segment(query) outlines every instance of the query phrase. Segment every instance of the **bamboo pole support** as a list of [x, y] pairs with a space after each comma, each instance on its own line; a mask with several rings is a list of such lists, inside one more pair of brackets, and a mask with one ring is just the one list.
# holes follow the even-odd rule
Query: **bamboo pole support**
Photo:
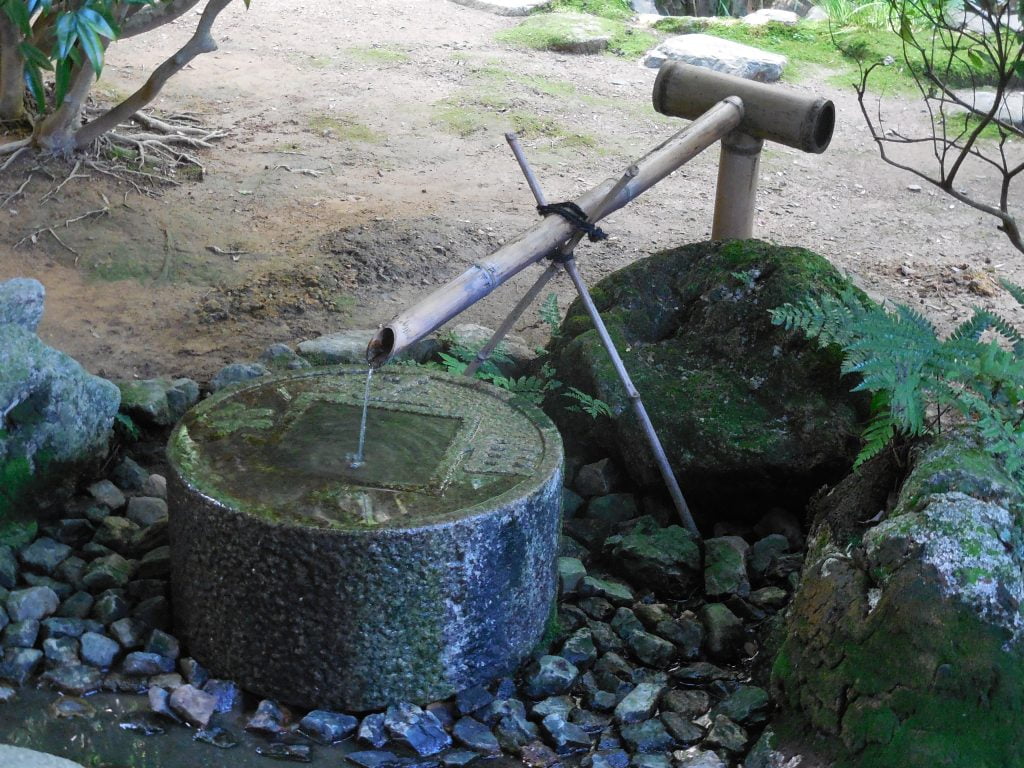
[[[484, 297], [527, 266], [543, 258], [571, 238], [576, 231], [571, 223], [558, 216], [549, 216], [524, 233], [428, 296], [418, 304], [402, 312], [379, 330], [367, 347], [367, 360], [372, 366], [382, 365], [396, 353], [434, 330]], [[743, 103], [738, 97], [727, 97], [681, 131], [675, 134], [635, 163], [637, 173], [620, 188], [601, 215], [606, 216], [624, 206], [737, 127], [743, 118]], [[583, 211], [592, 211], [621, 182], [621, 178], [607, 180], [580, 196], [575, 202]]]
[[752, 237], [761, 150], [765, 141], [738, 130], [730, 133], [722, 139], [711, 240], [747, 239]]

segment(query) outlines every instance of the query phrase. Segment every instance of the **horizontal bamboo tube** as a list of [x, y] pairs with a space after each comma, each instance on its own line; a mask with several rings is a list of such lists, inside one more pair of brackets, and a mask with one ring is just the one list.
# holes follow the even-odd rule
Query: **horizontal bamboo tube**
[[835, 109], [832, 101], [803, 94], [781, 86], [760, 83], [679, 62], [668, 62], [661, 67], [653, 88], [653, 106], [660, 113], [692, 120], [728, 96], [738, 96], [744, 104], [744, 116], [738, 130], [754, 137], [777, 142], [808, 152], [819, 154], [826, 150], [832, 138], [835, 122]]
[[[374, 366], [380, 366], [394, 355], [442, 325], [484, 297], [523, 269], [550, 254], [575, 234], [575, 227], [560, 216], [552, 215], [546, 217], [517, 238], [475, 264], [458, 277], [430, 294], [416, 305], [403, 311], [379, 330], [367, 348], [367, 361]], [[593, 213], [596, 206], [604, 201], [597, 218], [602, 218], [621, 208], [737, 127], [743, 118], [744, 106], [740, 98], [730, 97], [723, 100], [635, 163], [635, 175], [624, 185], [618, 177], [608, 179], [574, 200], [584, 212]], [[618, 192], [606, 201], [607, 196], [618, 186]]]

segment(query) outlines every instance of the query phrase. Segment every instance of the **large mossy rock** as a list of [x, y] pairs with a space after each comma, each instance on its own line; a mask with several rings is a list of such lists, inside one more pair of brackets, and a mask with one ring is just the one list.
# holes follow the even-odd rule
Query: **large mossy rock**
[[[802, 509], [809, 495], [824, 482], [842, 477], [856, 455], [862, 407], [850, 391], [852, 381], [841, 380], [839, 351], [821, 349], [798, 333], [771, 325], [769, 310], [812, 294], [837, 292], [846, 282], [822, 257], [803, 249], [779, 247], [755, 240], [724, 243], [699, 243], [653, 255], [617, 272], [593, 286], [592, 295], [638, 389], [690, 504], [700, 511], [760, 514], [773, 505]], [[595, 421], [566, 409], [564, 397], [553, 398], [547, 409], [570, 443], [599, 455], [614, 455], [642, 485], [661, 487], [661, 479], [626, 394], [581, 304], [575, 301], [550, 349], [557, 379], [610, 403], [614, 417]]]
[[[834, 749], [837, 766], [905, 766], [909, 768], [1012, 768], [1024, 766], [1024, 621], [1020, 610], [1024, 595], [1024, 530], [1021, 525], [1024, 496], [977, 443], [965, 435], [954, 435], [922, 452], [892, 511], [862, 536], [826, 513], [813, 536], [801, 583], [787, 618], [786, 637], [773, 668], [773, 686], [789, 727], [821, 735]], [[873, 518], [885, 496], [868, 492], [859, 510], [849, 503], [850, 494], [870, 486], [851, 476], [830, 493], [833, 502], [863, 520]]]
[[120, 400], [118, 388], [110, 382], [89, 374], [72, 358], [43, 344], [34, 332], [42, 314], [43, 286], [35, 280], [17, 279], [0, 284], [0, 466], [0, 536], [10, 520], [19, 517], [35, 517], [70, 491], [80, 471], [95, 463], [105, 455], [110, 431]]

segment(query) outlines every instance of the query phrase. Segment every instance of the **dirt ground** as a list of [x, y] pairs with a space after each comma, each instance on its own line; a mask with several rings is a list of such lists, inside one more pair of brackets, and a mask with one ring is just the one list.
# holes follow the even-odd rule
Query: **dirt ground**
[[[189, 111], [230, 134], [216, 149], [202, 153], [206, 178], [163, 189], [159, 197], [142, 196], [123, 183], [87, 170], [42, 201], [67, 175], [71, 166], [22, 157], [0, 177], [0, 201], [31, 181], [0, 210], [0, 279], [30, 275], [45, 283], [49, 297], [40, 335], [94, 372], [113, 378], [183, 375], [206, 380], [224, 363], [256, 358], [266, 346], [349, 328], [372, 328], [536, 221], [533, 202], [501, 134], [516, 127], [550, 200], [569, 199], [623, 168], [684, 124], [654, 113], [649, 102], [655, 72], [626, 59], [523, 51], [494, 42], [495, 33], [519, 22], [441, 0], [254, 1], [250, 10], [233, 3], [214, 28], [220, 50], [198, 59], [168, 85], [154, 110], [157, 114]], [[994, 286], [997, 276], [1024, 282], [1024, 261], [996, 229], [994, 221], [935, 192], [908, 190], [917, 180], [882, 163], [863, 125], [852, 90], [823, 85], [821, 81], [794, 84], [836, 100], [839, 126], [832, 147], [820, 157], [770, 145], [763, 156], [756, 235], [773, 242], [812, 247], [877, 295], [913, 304], [947, 327], [977, 304], [1008, 310], [1013, 302]], [[612, 240], [579, 249], [580, 271], [591, 282], [648, 253], [709, 236], [718, 153], [711, 150], [605, 222]], [[192, 13], [160, 33], [113, 46], [97, 95], [107, 100], [129, 93], [188, 37], [197, 17]], [[534, 266], [462, 317], [495, 326], [538, 273]], [[516, 331], [533, 342], [544, 341], [545, 327], [531, 310]], [[922, 120], [919, 104], [897, 104], [902, 122]], [[572, 293], [566, 278], [553, 282], [564, 312]], [[102, 194], [110, 201], [109, 215], [63, 223], [104, 205]], [[67, 248], [46, 233], [17, 245], [25, 235], [52, 224]], [[983, 175], [974, 172], [963, 183], [983, 187]]]

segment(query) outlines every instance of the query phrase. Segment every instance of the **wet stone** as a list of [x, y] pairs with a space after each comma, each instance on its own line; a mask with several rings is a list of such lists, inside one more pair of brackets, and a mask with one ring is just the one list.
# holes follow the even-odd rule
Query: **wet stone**
[[347, 760], [363, 768], [403, 768], [407, 760], [391, 752], [380, 750], [369, 750], [353, 752], [345, 755]]
[[392, 738], [408, 746], [421, 756], [435, 755], [451, 745], [451, 739], [445, 731], [436, 716], [415, 705], [408, 703], [401, 703], [389, 707], [385, 714], [385, 729]]
[[106, 625], [127, 617], [130, 612], [130, 606], [121, 594], [115, 591], [108, 591], [97, 597], [91, 613], [95, 619]]
[[654, 753], [640, 753], [633, 756], [630, 762], [631, 768], [672, 768], [672, 761], [667, 755]]
[[679, 713], [670, 711], [661, 712], [660, 718], [667, 731], [677, 743], [687, 746], [697, 743], [704, 737], [704, 731]]
[[122, 587], [132, 578], [136, 565], [134, 561], [127, 560], [116, 552], [107, 556], [98, 558], [91, 562], [83, 574], [82, 579], [84, 586], [92, 592], [97, 593], [111, 588]]
[[60, 719], [88, 719], [94, 716], [96, 712], [95, 708], [84, 699], [72, 696], [62, 696], [57, 698], [49, 708], [50, 713]]
[[16, 698], [17, 692], [15, 688], [0, 681], [0, 704], [3, 704], [11, 702]]
[[562, 596], [575, 594], [582, 580], [586, 577], [587, 573], [586, 569], [582, 561], [574, 557], [558, 557], [557, 564], [560, 593]]
[[502, 748], [512, 752], [518, 752], [526, 745], [537, 739], [538, 735], [538, 730], [536, 725], [526, 719], [524, 710], [520, 707], [519, 711], [510, 713], [500, 718], [495, 727], [495, 733]]
[[620, 474], [612, 461], [607, 458], [581, 467], [575, 479], [575, 490], [585, 497], [606, 495], [612, 492], [620, 482]]
[[754, 686], [741, 686], [726, 699], [717, 705], [714, 710], [715, 715], [724, 715], [733, 721], [742, 725], [757, 725], [765, 721], [769, 705], [769, 698], [767, 693], [764, 689]]
[[179, 667], [186, 681], [197, 687], [202, 688], [206, 684], [209, 679], [209, 673], [204, 666], [194, 659], [190, 657], [186, 657], [179, 660]]
[[150, 685], [162, 687], [171, 690], [179, 687], [183, 685], [184, 681], [181, 675], [175, 672], [152, 675], [148, 680]]
[[469, 748], [488, 754], [496, 754], [500, 752], [501, 748], [494, 734], [484, 725], [471, 717], [466, 716], [460, 719], [455, 723], [452, 732], [455, 741]]
[[0, 545], [0, 588], [11, 590], [16, 585], [17, 579], [18, 567], [16, 558], [12, 549], [5, 545]]
[[143, 676], [149, 676], [174, 671], [174, 661], [155, 653], [137, 651], [128, 654], [122, 662], [122, 670], [126, 675]]
[[165, 596], [156, 596], [142, 601], [133, 610], [133, 617], [154, 628], [167, 628], [170, 623], [170, 606]]
[[99, 544], [119, 553], [125, 554], [130, 552], [132, 548], [132, 539], [142, 528], [135, 522], [125, 517], [112, 515], [105, 518], [101, 521], [91, 543]]
[[653, 630], [655, 634], [673, 643], [683, 658], [689, 660], [698, 658], [704, 639], [704, 627], [693, 613], [686, 611], [677, 619], [658, 622]]
[[42, 620], [41, 625], [41, 635], [44, 639], [49, 638], [60, 638], [65, 637], [78, 638], [87, 631], [102, 632], [102, 627], [98, 622], [86, 619], [52, 617]]
[[493, 694], [495, 699], [502, 700], [511, 699], [516, 696], [517, 690], [517, 686], [515, 680], [510, 677], [503, 677], [493, 684]]
[[641, 632], [629, 636], [626, 640], [626, 645], [637, 659], [647, 665], [659, 669], [667, 668], [675, 659], [677, 655], [677, 649], [671, 642], [646, 632]]
[[425, 705], [424, 709], [435, 716], [445, 730], [450, 730], [454, 724], [456, 719], [453, 706], [447, 702], [437, 701]]
[[585, 614], [594, 620], [604, 622], [610, 619], [615, 614], [615, 607], [608, 601], [601, 597], [587, 597], [579, 601], [578, 606]]
[[139, 491], [150, 473], [135, 461], [129, 457], [125, 456], [116, 464], [110, 474], [110, 479], [120, 488], [126, 491]]
[[713, 748], [720, 748], [735, 754], [743, 751], [749, 740], [747, 733], [742, 727], [724, 715], [718, 715], [714, 718], [712, 726], [705, 740], [705, 744]]
[[42, 649], [48, 666], [55, 667], [71, 665], [79, 662], [79, 644], [76, 639], [69, 637], [49, 638], [44, 640]]
[[657, 709], [659, 701], [665, 690], [665, 686], [649, 683], [643, 683], [636, 686], [615, 708], [615, 721], [620, 725], [640, 722], [651, 718]]
[[620, 734], [629, 749], [634, 752], [662, 752], [670, 750], [676, 743], [659, 719], [650, 719], [637, 724], [625, 725], [620, 728]]
[[[268, 699], [263, 699], [259, 703], [254, 714], [246, 723], [245, 730], [272, 735], [280, 733], [286, 730], [285, 724], [287, 717], [283, 708], [273, 701]], [[216, 708], [216, 698], [214, 698], [214, 705]]]
[[626, 768], [629, 764], [630, 759], [628, 753], [623, 750], [619, 749], [617, 750], [605, 750], [597, 751], [583, 758], [581, 765], [585, 768]]
[[109, 691], [117, 693], [144, 694], [148, 691], [148, 679], [146, 678], [127, 676], [119, 672], [108, 672], [105, 676], [103, 682], [103, 689]]
[[36, 620], [23, 620], [25, 621], [12, 622], [7, 625], [0, 637], [3, 646], [8, 648], [13, 647], [29, 648], [35, 645], [39, 632], [40, 626], [40, 622]]
[[130, 499], [127, 507], [126, 518], [144, 528], [159, 522], [166, 521], [168, 517], [168, 510], [167, 503], [164, 499], [153, 497], [138, 496]]
[[616, 493], [592, 498], [587, 505], [585, 516], [589, 518], [611, 523], [620, 523], [636, 518], [639, 514], [635, 497], [631, 494], [625, 493]]
[[704, 571], [705, 591], [710, 598], [733, 594], [743, 597], [749, 595], [750, 589], [747, 572], [746, 559], [749, 546], [740, 536], [725, 536], [705, 540], [705, 567]]
[[60, 581], [51, 577], [30, 572], [22, 572], [22, 580], [30, 587], [44, 587], [52, 589], [57, 596], [59, 601], [63, 600], [70, 596], [75, 590], [70, 584]]
[[173, 660], [177, 660], [180, 654], [180, 645], [178, 640], [171, 635], [159, 629], [154, 629], [149, 638], [145, 647], [145, 651], [157, 654], [163, 657]]
[[382, 713], [368, 715], [364, 717], [357, 730], [357, 741], [377, 748], [383, 746], [388, 740], [384, 724], [386, 716]]
[[94, 632], [86, 632], [81, 636], [80, 647], [81, 658], [85, 662], [101, 669], [106, 669], [112, 666], [120, 651], [120, 647], [117, 642], [101, 634]]
[[624, 606], [632, 604], [634, 597], [632, 590], [624, 584], [587, 575], [580, 583], [578, 590], [580, 595], [584, 597], [592, 596], [603, 597], [615, 606]]
[[[169, 529], [168, 520], [160, 521], [141, 529], [132, 535], [129, 545], [129, 550], [133, 553], [143, 553], [143, 561], [148, 558], [151, 562], [147, 567], [147, 573], [140, 573], [140, 578], [165, 578], [167, 573], [162, 573], [161, 565], [153, 560], [158, 560], [158, 556], [151, 553], [155, 549], [169, 547]], [[140, 561], [140, 571], [142, 566]]]
[[150, 713], [128, 715], [118, 723], [118, 728], [122, 730], [140, 734], [147, 737], [161, 735], [167, 731], [163, 728]]
[[593, 640], [591, 631], [587, 629], [580, 629], [572, 634], [565, 642], [559, 655], [568, 661], [579, 669], [588, 669], [597, 659], [597, 650]]
[[530, 711], [532, 716], [536, 719], [542, 719], [550, 714], [559, 714], [564, 717], [568, 718], [570, 712], [575, 706], [573, 699], [568, 695], [550, 697], [534, 704]]
[[481, 757], [479, 753], [463, 749], [453, 749], [443, 752], [439, 757], [440, 764], [445, 768], [462, 768]]
[[568, 692], [578, 677], [579, 671], [574, 665], [562, 657], [554, 656], [543, 656], [530, 669], [525, 680], [525, 691], [527, 696], [534, 699], [539, 699]]
[[176, 722], [181, 722], [181, 717], [170, 708], [170, 692], [164, 688], [157, 686], [149, 686], [147, 693], [147, 698], [151, 712]]
[[542, 726], [557, 754], [568, 755], [588, 751], [591, 747], [591, 738], [580, 726], [568, 721], [563, 717], [557, 714], [551, 714], [543, 719]]
[[43, 655], [42, 651], [31, 648], [6, 648], [0, 661], [0, 679], [7, 680], [19, 686], [25, 683], [42, 663]]
[[170, 695], [168, 703], [171, 710], [179, 715], [186, 721], [192, 725], [201, 728], [206, 728], [217, 706], [217, 699], [212, 695], [201, 690], [190, 684], [186, 684], [175, 689]]
[[749, 553], [749, 568], [751, 575], [758, 579], [764, 579], [769, 571], [777, 562], [779, 558], [787, 553], [789, 549], [788, 539], [783, 534], [772, 534], [755, 542]]
[[611, 627], [622, 640], [627, 641], [631, 636], [645, 632], [643, 625], [636, 616], [632, 610], [621, 606], [616, 612], [611, 622]]
[[18, 622], [26, 620], [40, 620], [54, 613], [59, 606], [60, 601], [55, 591], [48, 587], [31, 587], [26, 589], [11, 591], [7, 598], [6, 605], [7, 613], [12, 622]]
[[[75, 589], [81, 589], [84, 585], [82, 581], [82, 576], [87, 565], [86, 561], [74, 555], [65, 559], [57, 568], [54, 575], [57, 579], [71, 586]], [[62, 600], [67, 599], [68, 595], [58, 593]]]
[[720, 603], [705, 604], [701, 609], [700, 617], [705, 629], [705, 646], [710, 657], [714, 659], [729, 659], [737, 657], [741, 651], [741, 645], [743, 638], [743, 623], [726, 606]]
[[19, 552], [18, 557], [25, 568], [35, 572], [48, 575], [53, 574], [58, 565], [70, 555], [72, 550], [70, 546], [58, 542], [48, 537], [40, 537]]
[[90, 561], [94, 560], [98, 558], [113, 554], [113, 550], [106, 546], [93, 541], [91, 541], [79, 549], [79, 553], [85, 560]]
[[494, 696], [482, 685], [478, 685], [458, 692], [455, 699], [456, 709], [460, 715], [468, 715], [476, 712], [488, 706], [494, 700]]
[[539, 741], [533, 741], [523, 746], [520, 751], [520, 760], [529, 768], [552, 768], [560, 763], [559, 757], [551, 748]]
[[609, 652], [620, 653], [625, 647], [621, 640], [607, 623], [601, 622], [593, 622], [589, 624], [592, 639], [600, 654]]
[[576, 516], [579, 511], [584, 505], [585, 499], [570, 488], [564, 487], [562, 490], [562, 513], [563, 519], [570, 519]]
[[664, 694], [661, 701], [662, 708], [670, 710], [689, 720], [693, 720], [708, 712], [710, 708], [710, 697], [706, 692], [697, 690], [671, 690]]
[[85, 518], [74, 518], [72, 519], [62, 519], [55, 524], [53, 533], [54, 539], [73, 548], [80, 547], [90, 541], [94, 534], [93, 524]]
[[238, 746], [238, 741], [230, 732], [223, 728], [218, 726], [213, 726], [197, 730], [193, 737], [194, 741], [205, 743], [220, 749], [228, 749]]
[[64, 693], [79, 696], [85, 695], [99, 690], [102, 683], [102, 673], [93, 667], [81, 664], [74, 664], [69, 666], [60, 667], [46, 672], [44, 678], [51, 686]]
[[685, 752], [676, 764], [677, 768], [728, 768], [729, 764], [713, 751], [693, 747]]
[[303, 717], [299, 724], [299, 731], [321, 744], [328, 745], [342, 741], [354, 734], [359, 723], [358, 719], [350, 715], [322, 710], [313, 710]]
[[607, 712], [613, 710], [620, 700], [619, 696], [608, 691], [599, 689], [587, 693], [585, 699], [586, 707], [597, 712]]
[[752, 605], [767, 611], [776, 610], [782, 607], [786, 604], [788, 597], [786, 591], [778, 587], [772, 586], [768, 586], [752, 591], [749, 600]]
[[274, 743], [267, 745], [261, 745], [256, 747], [256, 753], [262, 756], [288, 762], [296, 762], [307, 763], [312, 762], [312, 749], [309, 745], [297, 744]]
[[141, 491], [144, 496], [162, 499], [166, 499], [167, 489], [166, 478], [162, 475], [153, 473], [149, 475], [142, 487]]
[[569, 717], [570, 722], [577, 725], [590, 735], [598, 734], [610, 726], [612, 722], [612, 716], [608, 714], [602, 714], [585, 710], [587, 709], [576, 708], [571, 713]]
[[123, 493], [114, 483], [109, 480], [104, 479], [93, 484], [88, 487], [88, 492], [94, 500], [114, 511], [118, 510], [125, 505], [126, 499]]
[[687, 685], [700, 685], [707, 686], [716, 681], [729, 680], [735, 679], [735, 674], [708, 662], [696, 662], [678, 668], [671, 673], [672, 678]]
[[114, 639], [124, 648], [129, 649], [142, 648], [151, 629], [144, 623], [134, 618], [129, 617], [115, 621], [110, 626], [110, 631]]

